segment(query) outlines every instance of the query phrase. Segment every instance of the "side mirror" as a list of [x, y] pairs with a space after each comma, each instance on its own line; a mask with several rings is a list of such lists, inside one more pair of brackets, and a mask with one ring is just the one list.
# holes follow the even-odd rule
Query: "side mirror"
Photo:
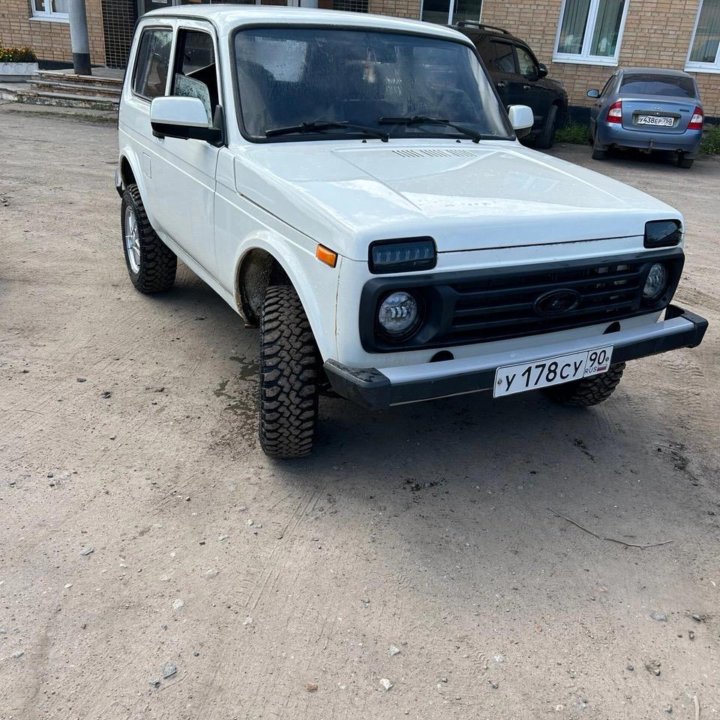
[[543, 63], [539, 63], [538, 68], [538, 78], [541, 79], [547, 76], [548, 75], [548, 71], [547, 66]]
[[594, 98], [596, 99], [600, 97], [600, 93], [598, 89], [591, 89], [587, 91], [587, 96], [590, 98]]
[[513, 105], [508, 108], [509, 118], [517, 137], [520, 138], [527, 136], [531, 131], [534, 123], [534, 116], [533, 111], [529, 106], [521, 105]]
[[182, 139], [198, 139], [214, 144], [222, 142], [222, 131], [210, 123], [205, 105], [200, 98], [171, 96], [154, 98], [151, 103], [150, 118], [153, 134], [157, 137], [172, 137]]

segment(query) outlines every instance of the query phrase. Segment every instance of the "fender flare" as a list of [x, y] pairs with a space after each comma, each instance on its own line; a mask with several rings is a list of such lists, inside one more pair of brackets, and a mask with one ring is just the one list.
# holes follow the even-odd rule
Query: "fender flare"
[[[306, 267], [301, 263], [296, 254], [288, 253], [282, 254], [278, 252], [278, 244], [271, 242], [271, 233], [262, 232], [255, 235], [243, 243], [235, 261], [235, 298], [238, 311], [248, 321], [243, 306], [240, 288], [241, 274], [245, 263], [251, 253], [258, 250], [266, 252], [282, 270], [297, 293], [309, 322], [318, 348], [323, 359], [336, 356], [335, 332], [336, 318], [336, 301], [338, 274], [341, 262], [340, 257], [336, 267], [332, 269], [315, 260], [308, 252], [308, 259], [317, 264], [318, 274], [328, 270], [336, 273], [332, 298], [332, 302], [321, 303], [318, 293], [308, 290], [318, 284], [308, 273]], [[326, 311], [331, 307], [331, 312]]]

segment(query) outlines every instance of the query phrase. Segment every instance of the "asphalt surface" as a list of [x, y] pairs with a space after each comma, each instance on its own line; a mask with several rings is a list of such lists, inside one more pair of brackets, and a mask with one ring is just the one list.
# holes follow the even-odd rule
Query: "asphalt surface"
[[1, 720], [223, 719], [548, 718], [714, 718], [720, 713], [720, 515], [718, 210], [720, 162], [705, 158], [688, 171], [640, 155], [593, 163], [588, 147], [557, 147], [552, 153], [623, 180], [678, 206], [687, 219], [687, 264], [676, 300], [711, 320], [703, 346], [631, 363], [616, 395], [591, 411], [560, 409], [534, 393], [494, 402], [486, 396], [469, 396], [371, 414], [335, 398], [322, 401], [315, 456], [284, 465], [267, 460], [256, 443], [257, 334], [185, 267], [173, 291], [154, 299], [133, 291], [121, 252], [119, 200], [113, 186], [116, 128], [0, 107], [0, 707]]

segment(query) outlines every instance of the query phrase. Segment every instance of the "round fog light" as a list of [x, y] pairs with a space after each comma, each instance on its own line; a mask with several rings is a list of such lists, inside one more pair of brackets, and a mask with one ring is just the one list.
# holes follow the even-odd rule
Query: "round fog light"
[[647, 277], [645, 285], [643, 289], [643, 298], [651, 300], [657, 299], [666, 290], [668, 282], [668, 272], [665, 266], [659, 263], [655, 263], [651, 267]]
[[406, 334], [415, 327], [419, 319], [418, 306], [417, 302], [412, 295], [404, 291], [398, 291], [390, 294], [384, 299], [379, 308], [378, 315], [378, 322], [385, 332], [394, 336], [400, 336]]

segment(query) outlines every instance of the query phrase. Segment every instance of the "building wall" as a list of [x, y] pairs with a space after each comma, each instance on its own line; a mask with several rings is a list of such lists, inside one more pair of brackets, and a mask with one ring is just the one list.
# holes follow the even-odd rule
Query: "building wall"
[[[29, 0], [0, 0], [0, 46], [27, 46], [33, 49], [40, 60], [67, 62], [72, 62], [72, 55], [69, 28], [69, 24], [65, 22], [43, 20], [32, 17]], [[105, 64], [105, 49], [101, 0], [86, 0], [86, 6], [91, 60], [92, 64]]]
[[420, 19], [421, 15], [421, 0], [368, 0], [368, 12], [374, 14], [386, 15], [416, 19]]
[[[548, 65], [550, 76], [562, 82], [567, 91], [572, 105], [589, 107], [593, 102], [585, 95], [589, 88], [601, 88], [615, 67], [552, 62], [553, 53], [562, 4], [561, 0], [521, 0], [517, 2], [502, 0], [484, 0], [482, 18], [483, 23], [503, 27], [529, 43], [540, 60]], [[630, 0], [619, 58], [619, 66], [650, 66], [684, 70], [700, 0]], [[720, 75], [708, 73], [692, 73], [698, 84], [707, 115], [720, 117]]]

